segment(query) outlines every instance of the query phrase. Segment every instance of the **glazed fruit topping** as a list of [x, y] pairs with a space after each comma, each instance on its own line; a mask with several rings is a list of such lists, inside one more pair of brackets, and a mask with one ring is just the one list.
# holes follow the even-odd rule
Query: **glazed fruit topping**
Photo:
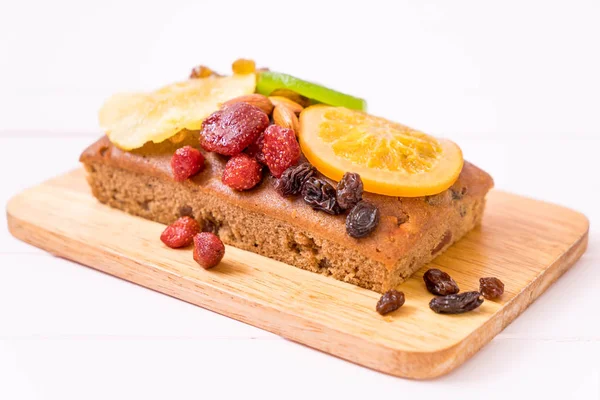
[[450, 275], [438, 269], [430, 269], [422, 276], [428, 291], [433, 294], [442, 296], [446, 295], [455, 294], [459, 292], [459, 287], [456, 282], [452, 279]]
[[300, 193], [305, 182], [316, 173], [313, 166], [306, 162], [295, 166], [293, 166], [285, 170], [281, 177], [276, 181], [275, 188], [279, 194], [285, 197], [299, 194]]
[[455, 314], [467, 312], [475, 309], [481, 305], [484, 300], [480, 293], [476, 291], [471, 291], [458, 294], [453, 294], [434, 298], [430, 301], [429, 306], [434, 312], [444, 314]]
[[315, 177], [311, 177], [307, 179], [302, 188], [302, 196], [305, 202], [313, 208], [313, 209], [323, 211], [329, 214], [334, 215], [340, 214], [341, 210], [337, 204], [335, 188], [327, 182], [321, 179]]
[[403, 292], [392, 289], [383, 294], [377, 303], [376, 310], [379, 314], [384, 315], [394, 311], [401, 307], [405, 302], [405, 296]]
[[225, 252], [225, 248], [223, 243], [219, 238], [219, 237], [209, 232], [203, 232], [196, 234], [193, 238], [194, 247], [193, 254], [193, 258], [199, 265], [205, 269], [211, 268], [217, 265], [222, 259]]
[[337, 185], [337, 200], [340, 207], [344, 210], [348, 210], [354, 207], [359, 202], [362, 200], [363, 188], [362, 180], [358, 174], [346, 172]]
[[261, 133], [269, 126], [269, 118], [261, 109], [247, 103], [239, 102], [224, 108], [214, 113], [204, 120], [200, 134], [200, 143], [205, 150], [214, 152], [225, 155], [235, 155], [240, 153], [258, 138]]
[[205, 158], [204, 157], [199, 150], [189, 146], [185, 146], [176, 150], [171, 159], [171, 167], [174, 179], [177, 181], [183, 181], [191, 177], [201, 171], [204, 167]]
[[205, 78], [210, 76], [217, 75], [214, 71], [210, 69], [210, 68], [203, 65], [199, 65], [199, 66], [194, 67], [191, 72], [189, 77], [190, 79], [194, 79]]
[[230, 158], [227, 162], [224, 169], [222, 177], [222, 182], [226, 185], [234, 189], [241, 191], [250, 189], [257, 185], [262, 180], [262, 167], [255, 159], [244, 153], [241, 153]]
[[254, 158], [263, 165], [267, 165], [264, 155], [263, 151], [264, 145], [264, 132], [259, 135], [256, 141], [249, 145], [245, 152], [249, 155]]
[[247, 59], [238, 59], [232, 63], [232, 71], [236, 74], [247, 74], [254, 73], [256, 70], [256, 66], [255, 61]]
[[503, 282], [499, 279], [494, 277], [485, 277], [480, 279], [480, 291], [484, 298], [491, 300], [501, 297], [504, 292], [504, 286]]
[[179, 248], [187, 246], [191, 244], [194, 236], [195, 235], [200, 232], [200, 226], [196, 220], [188, 216], [185, 216], [178, 219], [166, 228], [161, 235], [160, 240], [166, 245], [171, 248]]
[[300, 158], [301, 154], [300, 148], [293, 130], [284, 128], [277, 125], [271, 125], [264, 131], [264, 139], [263, 152], [266, 163], [273, 176], [280, 178], [284, 171], [290, 167], [297, 164]]
[[378, 209], [374, 204], [364, 201], [360, 201], [349, 213], [346, 219], [346, 230], [349, 236], [356, 238], [362, 238], [368, 236], [376, 228], [379, 223], [380, 217], [380, 213]]

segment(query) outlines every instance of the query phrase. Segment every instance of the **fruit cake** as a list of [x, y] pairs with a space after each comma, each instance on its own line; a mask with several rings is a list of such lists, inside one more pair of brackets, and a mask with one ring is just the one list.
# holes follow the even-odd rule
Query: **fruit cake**
[[[257, 253], [285, 263], [382, 293], [397, 286], [423, 265], [437, 256], [482, 221], [486, 194], [494, 183], [486, 172], [463, 160], [458, 146], [365, 113], [365, 102], [315, 84], [301, 85], [293, 77], [279, 80], [277, 73], [250, 71], [228, 77], [215, 76], [206, 69], [188, 82], [206, 80], [207, 88], [198, 83], [180, 83], [149, 94], [120, 95], [108, 101], [100, 112], [100, 120], [107, 134], [84, 151], [81, 156], [93, 194], [101, 202], [134, 215], [169, 225], [181, 216], [190, 216], [199, 222], [202, 231], [215, 233], [226, 244]], [[191, 97], [188, 85], [197, 85]]]

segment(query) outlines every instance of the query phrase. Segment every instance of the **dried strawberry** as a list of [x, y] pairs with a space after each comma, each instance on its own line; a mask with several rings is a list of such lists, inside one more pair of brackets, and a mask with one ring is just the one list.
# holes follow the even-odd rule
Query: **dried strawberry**
[[264, 131], [264, 140], [263, 151], [266, 162], [273, 176], [279, 178], [286, 169], [294, 165], [299, 161], [301, 154], [300, 148], [293, 130], [276, 125], [271, 125]]
[[192, 243], [194, 235], [200, 232], [200, 226], [196, 220], [188, 216], [185, 216], [178, 219], [166, 228], [161, 235], [160, 239], [166, 246], [173, 248], [178, 248], [187, 246]]
[[266, 165], [266, 162], [263, 151], [264, 143], [264, 132], [259, 135], [256, 141], [249, 145], [247, 149], [246, 148], [246, 153], [257, 160], [260, 164]]
[[171, 160], [171, 167], [174, 179], [177, 181], [183, 181], [199, 172], [203, 169], [205, 160], [204, 157], [199, 150], [189, 146], [185, 146], [176, 150]]
[[215, 234], [208, 232], [203, 232], [196, 234], [193, 238], [194, 246], [193, 257], [196, 262], [205, 269], [211, 268], [217, 265], [222, 259], [225, 252], [225, 248], [223, 242]]
[[200, 134], [200, 144], [205, 150], [214, 152], [225, 155], [235, 155], [240, 153], [257, 139], [262, 132], [266, 129], [269, 124], [269, 117], [258, 107], [245, 103], [234, 103], [212, 114], [203, 121], [202, 128]]
[[240, 191], [250, 189], [258, 184], [262, 178], [262, 167], [255, 159], [244, 153], [241, 153], [229, 159], [225, 166], [222, 177], [222, 182], [226, 185], [232, 188]]

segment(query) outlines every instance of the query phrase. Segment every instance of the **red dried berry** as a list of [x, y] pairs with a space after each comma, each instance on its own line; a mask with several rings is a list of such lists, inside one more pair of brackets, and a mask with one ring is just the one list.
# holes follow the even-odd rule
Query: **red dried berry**
[[185, 216], [178, 219], [166, 228], [161, 235], [160, 240], [166, 245], [171, 248], [178, 248], [187, 246], [192, 243], [194, 235], [200, 232], [200, 226], [196, 220], [188, 216]]
[[225, 166], [222, 177], [222, 182], [226, 185], [234, 189], [242, 191], [250, 189], [257, 185], [262, 180], [262, 167], [255, 159], [244, 153], [241, 153], [230, 158]]
[[264, 139], [263, 152], [266, 163], [273, 176], [280, 178], [284, 171], [298, 162], [301, 155], [301, 151], [295, 135], [294, 131], [277, 125], [271, 125], [264, 131]]
[[266, 162], [263, 151], [264, 143], [264, 132], [259, 135], [256, 141], [249, 145], [247, 149], [246, 148], [246, 153], [250, 156], [256, 159], [260, 164], [266, 165]]
[[200, 144], [205, 150], [232, 156], [240, 153], [257, 139], [262, 132], [266, 129], [269, 124], [269, 117], [258, 107], [245, 103], [234, 103], [214, 113], [204, 120], [200, 134]]
[[193, 238], [194, 246], [193, 257], [196, 262], [205, 269], [211, 268], [217, 265], [223, 258], [225, 251], [225, 247], [221, 240], [215, 234], [208, 232], [203, 232], [196, 234]]
[[176, 150], [171, 160], [171, 167], [174, 179], [177, 181], [183, 181], [203, 170], [205, 160], [204, 157], [200, 151], [190, 146], [185, 146]]

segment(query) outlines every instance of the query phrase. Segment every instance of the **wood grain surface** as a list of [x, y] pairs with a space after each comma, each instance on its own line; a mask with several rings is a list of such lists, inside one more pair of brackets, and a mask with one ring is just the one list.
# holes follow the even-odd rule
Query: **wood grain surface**
[[[406, 305], [384, 318], [373, 310], [380, 294], [228, 246], [221, 266], [208, 271], [199, 268], [192, 259], [191, 249], [174, 250], [166, 247], [158, 240], [164, 225], [128, 215], [100, 204], [91, 194], [85, 181], [83, 170], [76, 170], [18, 194], [7, 204], [8, 227], [14, 236], [57, 255], [275, 333], [289, 339], [373, 369], [397, 376], [420, 379], [431, 378], [447, 373], [464, 362], [520, 314], [582, 255], [587, 246], [588, 220], [580, 213], [558, 206], [498, 191], [490, 192], [484, 223], [398, 288], [406, 293]], [[437, 267], [451, 274], [463, 291], [477, 290], [479, 277], [496, 276], [505, 282], [505, 295], [498, 301], [487, 301], [474, 312], [458, 315], [437, 315], [427, 307], [432, 295], [427, 292], [422, 281], [422, 273], [429, 267]]]

